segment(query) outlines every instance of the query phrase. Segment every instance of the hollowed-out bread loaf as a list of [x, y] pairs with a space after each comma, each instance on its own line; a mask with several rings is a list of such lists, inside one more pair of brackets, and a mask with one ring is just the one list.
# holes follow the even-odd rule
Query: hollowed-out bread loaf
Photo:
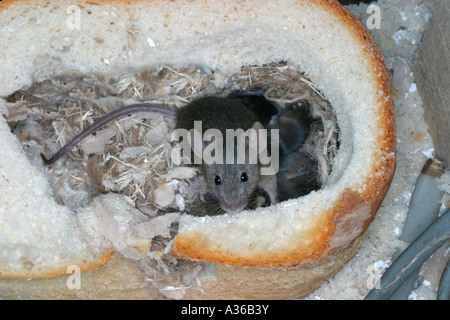
[[[335, 273], [355, 254], [389, 187], [395, 167], [395, 124], [387, 71], [382, 55], [364, 26], [346, 9], [335, 0], [229, 1], [98, 1], [94, 0], [60, 1], [3, 1], [0, 5], [0, 50], [2, 57], [0, 96], [4, 97], [35, 82], [63, 75], [99, 74], [108, 77], [165, 65], [175, 67], [194, 66], [231, 75], [243, 66], [284, 61], [304, 72], [332, 104], [339, 127], [339, 150], [334, 160], [331, 174], [321, 189], [302, 197], [265, 208], [228, 215], [207, 217], [181, 216], [179, 230], [170, 251], [177, 258], [205, 262], [195, 284], [183, 292], [183, 298], [295, 298], [310, 292]], [[156, 296], [154, 288], [141, 286], [144, 280], [143, 272], [125, 257], [117, 255], [110, 241], [98, 236], [99, 222], [90, 213], [98, 209], [99, 203], [110, 207], [117, 225], [124, 228], [134, 223], [128, 213], [134, 209], [119, 195], [107, 195], [76, 212], [56, 203], [44, 174], [30, 164], [4, 118], [0, 118], [0, 297], [152, 298]], [[83, 286], [79, 291], [66, 289], [67, 268], [71, 265], [78, 265], [83, 275]], [[146, 241], [130, 235], [125, 241], [144, 252]]]

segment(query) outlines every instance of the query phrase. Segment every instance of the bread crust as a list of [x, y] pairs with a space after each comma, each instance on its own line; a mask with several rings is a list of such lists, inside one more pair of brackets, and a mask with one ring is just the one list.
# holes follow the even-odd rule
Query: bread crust
[[202, 280], [200, 289], [195, 287], [186, 293], [184, 299], [290, 299], [304, 296], [319, 288], [322, 282], [334, 276], [358, 251], [363, 241], [363, 236], [353, 242], [347, 249], [338, 253], [332, 258], [323, 259], [318, 263], [314, 263], [308, 266], [301, 268], [289, 269], [267, 268], [252, 268], [235, 266], [233, 267], [215, 264], [215, 278]]
[[3, 270], [0, 267], [0, 279], [19, 280], [42, 279], [50, 279], [66, 275], [74, 272], [67, 268], [72, 265], [78, 267], [80, 272], [86, 272], [94, 270], [111, 263], [116, 259], [115, 251], [111, 249], [108, 249], [103, 252], [100, 255], [96, 260], [90, 261], [85, 260], [81, 261], [74, 260], [74, 261], [60, 266], [56, 266], [34, 267], [30, 271], [24, 270], [17, 270], [13, 271]]

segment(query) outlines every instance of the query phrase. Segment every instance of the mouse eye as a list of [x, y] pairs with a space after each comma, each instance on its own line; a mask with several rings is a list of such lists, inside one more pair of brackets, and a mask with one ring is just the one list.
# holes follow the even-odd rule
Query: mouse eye
[[221, 185], [221, 181], [222, 183], [220, 176], [216, 175], [214, 181], [216, 185]]
[[248, 180], [248, 176], [246, 172], [243, 172], [241, 175], [241, 182], [247, 182]]

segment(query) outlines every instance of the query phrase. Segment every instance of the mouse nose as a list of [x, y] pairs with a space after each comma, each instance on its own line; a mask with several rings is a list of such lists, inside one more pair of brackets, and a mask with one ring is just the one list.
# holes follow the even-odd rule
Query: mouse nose
[[223, 209], [229, 213], [236, 213], [242, 211], [245, 207], [245, 202], [244, 204], [237, 202], [230, 202], [228, 203], [224, 201], [223, 205]]

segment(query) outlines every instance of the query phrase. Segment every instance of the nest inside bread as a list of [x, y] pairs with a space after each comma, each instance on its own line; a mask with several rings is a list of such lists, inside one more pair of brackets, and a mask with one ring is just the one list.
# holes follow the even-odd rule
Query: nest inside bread
[[[338, 148], [338, 126], [331, 105], [326, 99], [300, 71], [281, 61], [261, 66], [245, 66], [240, 72], [229, 76], [216, 71], [196, 68], [184, 68], [174, 69], [168, 66], [127, 75], [114, 79], [107, 79], [97, 75], [87, 75], [83, 77], [61, 77], [48, 80], [18, 91], [8, 97], [7, 102], [9, 113], [7, 120], [13, 131], [19, 138], [31, 161], [43, 169], [52, 185], [56, 200], [74, 210], [86, 205], [101, 193], [119, 193], [126, 196], [143, 215], [145, 221], [150, 221], [168, 214], [180, 212], [201, 215], [218, 212], [217, 205], [208, 202], [206, 184], [200, 172], [194, 168], [174, 165], [171, 160], [172, 145], [170, 135], [175, 125], [175, 119], [153, 114], [132, 115], [105, 127], [82, 143], [48, 169], [43, 167], [39, 154], [43, 153], [50, 156], [77, 134], [106, 114], [122, 106], [144, 102], [158, 103], [179, 108], [196, 98], [207, 95], [225, 96], [236, 91], [262, 91], [265, 98], [283, 107], [304, 100], [309, 101], [310, 112], [314, 120], [311, 132], [301, 150], [317, 162], [317, 186], [325, 183], [332, 169], [333, 160]], [[164, 297], [179, 298], [194, 281], [201, 268], [201, 263], [177, 260], [169, 254], [171, 243], [177, 232], [177, 216], [170, 216], [176, 218], [160, 219], [158, 227], [169, 232], [154, 235], [149, 250], [144, 254], [133, 258], [147, 276], [148, 282], [159, 289]], [[264, 205], [264, 199], [257, 204]]]

